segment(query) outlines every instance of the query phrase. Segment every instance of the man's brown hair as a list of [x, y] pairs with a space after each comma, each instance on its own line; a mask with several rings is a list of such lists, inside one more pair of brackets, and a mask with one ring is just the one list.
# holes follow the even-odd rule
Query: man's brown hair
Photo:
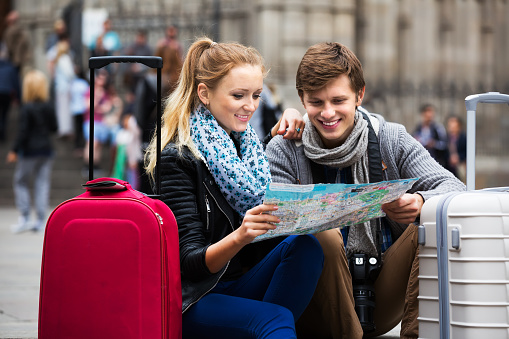
[[321, 89], [325, 87], [327, 83], [344, 73], [349, 77], [352, 89], [357, 94], [364, 88], [365, 84], [362, 66], [355, 54], [347, 47], [337, 42], [323, 42], [311, 46], [306, 52], [299, 65], [296, 77], [296, 87], [300, 98], [303, 98], [304, 91], [309, 92], [313, 92]]

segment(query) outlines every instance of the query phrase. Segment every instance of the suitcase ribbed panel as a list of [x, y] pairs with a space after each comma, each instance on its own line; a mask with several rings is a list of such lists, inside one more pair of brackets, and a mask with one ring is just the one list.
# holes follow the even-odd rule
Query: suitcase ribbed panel
[[[429, 199], [423, 207], [421, 214], [421, 223], [425, 230], [425, 244], [420, 246], [419, 261], [420, 265], [419, 286], [419, 338], [509, 338], [509, 194], [504, 192], [470, 191], [455, 195], [450, 200], [445, 212], [447, 219], [444, 243], [446, 266], [446, 282], [448, 298], [448, 314], [440, 315], [439, 288], [439, 264], [437, 254], [437, 227], [442, 227], [441, 222], [437, 223], [437, 213], [443, 200], [440, 196]], [[453, 232], [458, 233], [459, 247], [453, 248]], [[439, 330], [448, 319], [448, 333]]]

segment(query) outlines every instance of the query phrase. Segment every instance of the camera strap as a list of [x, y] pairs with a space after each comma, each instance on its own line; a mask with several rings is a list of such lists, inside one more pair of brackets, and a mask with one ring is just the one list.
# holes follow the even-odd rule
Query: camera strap
[[[383, 181], [383, 172], [384, 168], [383, 163], [381, 157], [380, 147], [377, 135], [373, 127], [369, 117], [365, 111], [359, 110], [368, 124], [368, 151], [369, 173], [369, 179], [370, 183], [378, 182]], [[382, 246], [383, 242], [382, 229], [383, 218], [379, 218], [376, 220], [377, 226], [377, 230], [376, 234], [378, 246], [377, 245], [378, 255], [378, 260], [381, 265], [382, 261]]]
[[[378, 137], [369, 117], [365, 110], [359, 108], [359, 111], [368, 125], [368, 147], [367, 145], [368, 160], [369, 182], [371, 183], [383, 181], [383, 172], [385, 168], [381, 156], [380, 147]], [[328, 173], [325, 165], [321, 165], [310, 160], [310, 165], [314, 184], [315, 183], [326, 183], [331, 182], [330, 173]], [[385, 223], [384, 218], [377, 218], [377, 230], [375, 235], [377, 239], [378, 260], [381, 262], [383, 238], [382, 233], [382, 223]], [[345, 183], [351, 184], [353, 180], [350, 167], [343, 169], [341, 174], [345, 179]]]

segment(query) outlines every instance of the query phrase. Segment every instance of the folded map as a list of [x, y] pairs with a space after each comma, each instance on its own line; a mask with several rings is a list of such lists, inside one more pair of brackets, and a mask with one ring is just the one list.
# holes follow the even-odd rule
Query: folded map
[[405, 179], [363, 184], [324, 184], [302, 185], [271, 183], [267, 189], [263, 204], [278, 204], [278, 210], [271, 213], [279, 217], [282, 221], [277, 224], [277, 228], [255, 238], [254, 242], [283, 235], [302, 234], [311, 234], [334, 228], [349, 226], [365, 222], [372, 219], [385, 216], [381, 208], [382, 204], [396, 200], [411, 188], [418, 178]]

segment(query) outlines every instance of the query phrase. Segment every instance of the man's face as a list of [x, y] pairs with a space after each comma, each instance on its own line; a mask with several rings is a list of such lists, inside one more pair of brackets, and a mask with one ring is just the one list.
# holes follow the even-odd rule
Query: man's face
[[307, 112], [310, 121], [317, 130], [326, 148], [334, 148], [343, 144], [353, 129], [356, 107], [361, 104], [364, 94], [364, 88], [356, 95], [351, 86], [350, 80], [347, 75], [343, 74], [332, 80], [323, 88], [314, 92], [304, 92], [302, 99], [303, 104]]
[[427, 108], [422, 114], [423, 119], [423, 123], [426, 125], [428, 125], [433, 121], [435, 116], [435, 112], [434, 109], [430, 108]]

